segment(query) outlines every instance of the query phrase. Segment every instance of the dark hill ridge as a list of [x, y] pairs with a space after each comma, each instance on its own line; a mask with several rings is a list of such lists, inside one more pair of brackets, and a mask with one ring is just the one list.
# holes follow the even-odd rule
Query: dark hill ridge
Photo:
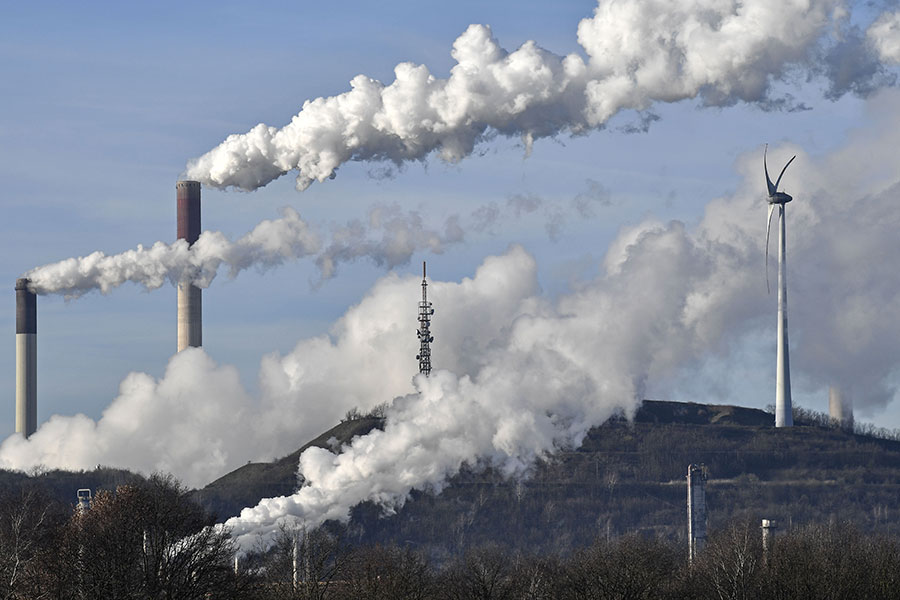
[[[216, 480], [197, 492], [197, 498], [223, 519], [237, 515], [243, 507], [254, 506], [261, 498], [289, 495], [297, 488], [297, 469], [300, 454], [311, 446], [331, 448], [330, 440], [338, 447], [351, 441], [354, 437], [366, 434], [374, 428], [381, 426], [382, 419], [374, 417], [364, 417], [359, 419], [342, 422], [287, 456], [268, 463], [248, 463]], [[635, 417], [635, 423], [678, 423], [699, 425], [710, 424], [757, 426], [763, 427], [773, 423], [773, 415], [760, 410], [733, 406], [653, 401], [647, 399], [637, 411]]]
[[269, 463], [248, 463], [214, 481], [195, 493], [198, 500], [212, 510], [222, 520], [238, 514], [242, 508], [256, 505], [261, 498], [291, 495], [297, 488], [297, 474], [300, 454], [310, 447], [332, 448], [348, 442], [356, 436], [364, 435], [382, 423], [382, 419], [374, 417], [364, 417], [342, 422], [288, 455]]
[[674, 423], [700, 425], [735, 425], [761, 427], [773, 426], [775, 416], [762, 410], [736, 406], [645, 400], [635, 415], [635, 423], [655, 423], [659, 424]]
[[[536, 465], [529, 479], [519, 482], [505, 480], [490, 469], [472, 468], [455, 475], [440, 496], [414, 490], [405, 506], [394, 515], [382, 516], [379, 508], [366, 502], [353, 510], [350, 528], [353, 539], [362, 542], [396, 542], [419, 546], [440, 557], [470, 545], [501, 540], [506, 544], [531, 551], [564, 550], [590, 543], [594, 537], [644, 531], [675, 538], [685, 537], [685, 471], [690, 462], [703, 462], [709, 467], [708, 499], [711, 528], [735, 518], [776, 519], [787, 525], [834, 519], [854, 521], [861, 529], [900, 533], [896, 499], [900, 493], [900, 442], [859, 435], [811, 424], [776, 430], [773, 415], [761, 410], [723, 405], [646, 401], [630, 423], [619, 417], [591, 430], [579, 449], [558, 452]], [[344, 422], [292, 454], [274, 463], [246, 465], [200, 490], [201, 499], [224, 519], [265, 496], [290, 494], [295, 487], [298, 453], [311, 445], [329, 447], [329, 440], [342, 444], [381, 425], [381, 419], [369, 418]]]

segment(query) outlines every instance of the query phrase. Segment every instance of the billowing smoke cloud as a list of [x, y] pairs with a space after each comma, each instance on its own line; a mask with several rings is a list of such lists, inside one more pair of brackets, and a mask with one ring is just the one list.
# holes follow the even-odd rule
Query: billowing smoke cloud
[[[39, 465], [75, 469], [92, 468], [98, 464], [133, 468], [148, 472], [159, 469], [173, 472], [189, 485], [200, 486], [253, 458], [268, 459], [283, 455], [332, 426], [351, 408], [366, 409], [414, 391], [411, 380], [417, 369], [416, 308], [420, 279], [389, 274], [377, 282], [367, 296], [335, 323], [329, 334], [300, 341], [290, 354], [264, 356], [260, 369], [260, 398], [253, 398], [243, 390], [235, 368], [217, 365], [200, 349], [188, 349], [173, 356], [162, 380], [136, 372], [122, 382], [118, 395], [97, 422], [85, 416], [53, 416], [28, 439], [14, 434], [0, 446], [0, 467], [26, 469]], [[519, 247], [504, 256], [487, 259], [474, 278], [456, 284], [434, 282], [430, 289], [444, 323], [434, 331], [441, 339], [434, 348], [442, 364], [463, 374], [475, 371], [488, 348], [518, 313], [515, 309], [537, 293], [535, 261]]]
[[[577, 446], [588, 428], [605, 420], [614, 410], [631, 411], [645, 391], [670, 380], [672, 374], [694, 369], [705, 357], [727, 357], [746, 335], [769, 329], [774, 347], [775, 297], [765, 293], [763, 251], [766, 207], [762, 190], [762, 149], [739, 161], [747, 181], [734, 196], [710, 202], [704, 219], [693, 232], [678, 222], [648, 222], [624, 230], [606, 255], [603, 273], [583, 288], [550, 305], [539, 297], [528, 297], [515, 307], [515, 317], [467, 368], [452, 367], [415, 380], [416, 392], [395, 399], [388, 411], [385, 428], [354, 440], [339, 453], [314, 448], [301, 455], [299, 469], [306, 483], [292, 496], [264, 500], [227, 523], [243, 543], [270, 532], [285, 520], [300, 519], [313, 526], [327, 519], [346, 519], [353, 504], [370, 499], [390, 510], [402, 505], [412, 488], [440, 490], [447, 478], [463, 465], [489, 464], [512, 476], [526, 472], [534, 459], [559, 447]], [[896, 357], [900, 355], [900, 279], [889, 258], [900, 254], [895, 202], [900, 190], [900, 161], [894, 153], [872, 162], [873, 149], [894, 147], [898, 141], [900, 96], [892, 92], [874, 100], [881, 120], [877, 139], [862, 136], [840, 151], [817, 161], [797, 148], [781, 148], [769, 153], [774, 165], [795, 152], [800, 155], [784, 184], [796, 199], [788, 208], [792, 351], [797, 387], [811, 387], [824, 393], [830, 383], [849, 391], [857, 407], [882, 408], [900, 389]]]
[[[829, 98], [851, 91], [866, 95], [876, 87], [882, 67], [859, 31], [848, 26], [850, 11], [842, 0], [785, 1], [749, 0], [744, 2], [649, 0], [640, 1], [600, 0], [592, 17], [581, 20], [576, 33], [584, 54], [558, 56], [529, 41], [511, 53], [501, 48], [488, 26], [472, 25], [453, 43], [452, 56], [457, 63], [446, 80], [435, 77], [425, 66], [402, 62], [395, 69], [395, 80], [388, 85], [362, 75], [355, 76], [347, 93], [307, 101], [287, 126], [280, 128], [260, 124], [244, 134], [233, 134], [211, 151], [187, 164], [187, 175], [215, 187], [253, 190], [295, 169], [297, 189], [334, 177], [339, 166], [348, 161], [391, 161], [397, 164], [424, 159], [433, 152], [449, 162], [461, 161], [489, 133], [523, 137], [528, 150], [535, 139], [564, 133], [581, 134], [601, 127], [621, 110], [638, 110], [643, 116], [642, 130], [657, 116], [647, 111], [654, 103], [699, 98], [705, 105], [722, 106], [746, 101], [771, 109], [798, 108], [789, 96], [772, 95], [773, 82], [805, 76], [823, 76], [827, 81]], [[891, 57], [891, 21], [886, 14], [869, 33], [883, 58]]]
[[867, 37], [876, 50], [880, 59], [888, 63], [900, 64], [900, 12], [886, 12], [880, 16], [867, 30]]

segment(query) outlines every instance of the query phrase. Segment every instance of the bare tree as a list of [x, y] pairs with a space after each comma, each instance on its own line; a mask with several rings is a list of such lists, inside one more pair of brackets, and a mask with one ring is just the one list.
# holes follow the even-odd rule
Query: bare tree
[[499, 600], [514, 597], [515, 585], [511, 562], [506, 552], [498, 546], [490, 545], [471, 549], [455, 561], [442, 573], [439, 584], [442, 598], [450, 600]]
[[59, 502], [52, 499], [41, 489], [30, 485], [17, 490], [4, 493], [0, 497], [0, 599], [35, 599], [48, 597], [48, 584], [44, 577], [44, 567], [49, 561], [55, 546], [54, 541], [67, 516], [65, 507]]
[[345, 540], [345, 527], [335, 524], [308, 530], [301, 525], [293, 526], [282, 526], [273, 544], [261, 544], [248, 558], [250, 565], [257, 565], [256, 569], [260, 574], [260, 584], [266, 591], [265, 597], [269, 599], [326, 600], [338, 597], [339, 587], [344, 584], [345, 568], [351, 550]]
[[90, 510], [72, 516], [64, 545], [75, 566], [77, 585], [81, 598], [163, 598], [169, 600], [198, 600], [210, 597], [238, 598], [246, 596], [249, 582], [233, 573], [234, 548], [227, 531], [213, 526], [213, 520], [203, 509], [188, 498], [186, 491], [170, 476], [154, 475], [141, 484], [120, 486], [113, 492], [101, 491], [95, 497]]
[[670, 589], [674, 583], [673, 576], [681, 566], [676, 549], [657, 539], [645, 539], [635, 536], [627, 536], [610, 543], [598, 542], [593, 546], [574, 555], [565, 567], [559, 597], [568, 600], [604, 600], [609, 599], [632, 600], [645, 600], [664, 598], [670, 595]]
[[339, 598], [349, 600], [425, 600], [433, 597], [434, 591], [433, 577], [429, 566], [425, 559], [409, 548], [403, 549], [396, 546], [357, 547], [350, 555], [344, 577], [344, 585], [340, 588]]
[[699, 556], [694, 569], [695, 580], [703, 583], [699, 586], [701, 595], [719, 600], [746, 600], [758, 597], [762, 565], [762, 548], [759, 528], [748, 521], [731, 525], [713, 536], [705, 549]]

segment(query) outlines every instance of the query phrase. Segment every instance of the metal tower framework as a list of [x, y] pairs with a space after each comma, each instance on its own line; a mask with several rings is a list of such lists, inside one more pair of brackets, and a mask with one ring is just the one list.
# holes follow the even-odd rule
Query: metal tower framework
[[435, 313], [431, 303], [427, 299], [426, 263], [423, 260], [422, 299], [419, 304], [418, 315], [419, 326], [417, 333], [420, 343], [420, 348], [419, 353], [416, 357], [419, 362], [419, 372], [427, 376], [430, 374], [432, 368], [431, 363], [431, 353], [430, 344], [434, 339], [430, 332], [430, 324], [431, 316]]

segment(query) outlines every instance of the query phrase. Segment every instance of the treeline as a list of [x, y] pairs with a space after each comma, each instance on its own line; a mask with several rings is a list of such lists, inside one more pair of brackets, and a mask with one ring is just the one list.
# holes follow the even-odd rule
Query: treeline
[[863, 534], [847, 524], [831, 523], [797, 528], [778, 537], [764, 550], [757, 521], [719, 527], [692, 565], [688, 565], [685, 545], [661, 538], [631, 535], [604, 537], [569, 553], [531, 555], [500, 544], [480, 545], [437, 562], [411, 544], [361, 545], [352, 528], [332, 523], [310, 532], [284, 529], [273, 543], [244, 555], [235, 569], [235, 548], [227, 532], [212, 526], [213, 520], [171, 477], [155, 476], [97, 494], [90, 509], [80, 512], [33, 487], [0, 493], [0, 599], [191, 599], [444, 600], [757, 599], [900, 598], [900, 542], [895, 538]]
[[163, 599], [240, 598], [253, 587], [251, 577], [236, 575], [233, 568], [234, 547], [228, 533], [214, 527], [214, 518], [187, 496], [187, 492], [170, 476], [154, 475], [148, 479], [138, 478], [111, 491], [99, 491], [88, 510], [79, 510], [59, 500], [46, 488], [28, 484], [0, 492], [0, 600], [60, 599]]
[[287, 534], [267, 553], [258, 557], [255, 567], [262, 575], [263, 597], [280, 599], [463, 600], [680, 600], [771, 599], [776, 600], [887, 599], [900, 597], [900, 545], [896, 539], [863, 535], [846, 524], [811, 525], [782, 535], [764, 552], [758, 525], [734, 524], [716, 533], [691, 566], [686, 560], [686, 548], [655, 537], [626, 536], [611, 540], [602, 540], [565, 556], [535, 556], [512, 552], [496, 544], [471, 549], [438, 569], [410, 547], [388, 546], [344, 547], [338, 534], [320, 530], [300, 542], [296, 562], [292, 548], [293, 535]]

